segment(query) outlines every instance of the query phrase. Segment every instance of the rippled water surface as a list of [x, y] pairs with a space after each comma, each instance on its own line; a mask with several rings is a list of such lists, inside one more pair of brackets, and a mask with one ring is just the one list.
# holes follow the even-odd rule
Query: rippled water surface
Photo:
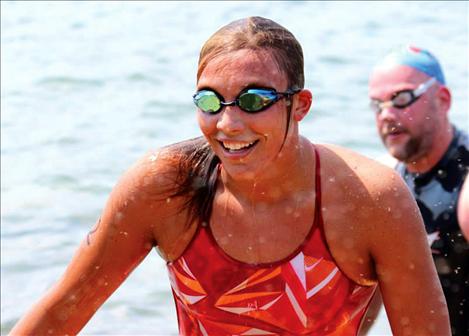
[[[254, 15], [272, 18], [292, 31], [302, 44], [305, 56], [306, 86], [312, 90], [314, 97], [313, 109], [301, 126], [301, 132], [314, 141], [340, 144], [373, 157], [380, 157], [384, 152], [376, 133], [372, 113], [368, 110], [367, 81], [371, 66], [393, 46], [410, 42], [429, 49], [440, 59], [453, 95], [451, 118], [456, 125], [468, 129], [468, 2], [125, 2], [1, 2], [1, 7], [1, 333], [7, 333], [20, 315], [50, 287], [63, 271], [78, 244], [95, 222], [112, 187], [124, 170], [149, 149], [199, 135], [191, 98], [194, 89], [197, 59], [200, 46], [219, 27], [237, 18]], [[83, 334], [144, 334], [177, 335], [177, 323], [164, 263], [153, 251], [142, 264], [100, 310], [83, 330]], [[389, 334], [386, 318], [382, 315], [373, 330], [373, 334]]]

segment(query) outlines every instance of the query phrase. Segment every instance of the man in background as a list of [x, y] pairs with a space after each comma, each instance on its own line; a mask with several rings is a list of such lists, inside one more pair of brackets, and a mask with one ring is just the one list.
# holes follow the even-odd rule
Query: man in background
[[451, 124], [448, 117], [451, 104], [451, 93], [446, 84], [443, 72], [438, 61], [430, 52], [411, 46], [406, 46], [392, 51], [373, 69], [369, 83], [370, 105], [375, 114], [377, 128], [383, 143], [391, 155], [398, 160], [396, 167], [413, 194], [420, 209], [425, 225], [435, 264], [448, 306], [453, 335], [469, 335], [469, 244], [462, 234], [457, 215], [458, 197], [469, 168], [469, 139], [467, 133]]

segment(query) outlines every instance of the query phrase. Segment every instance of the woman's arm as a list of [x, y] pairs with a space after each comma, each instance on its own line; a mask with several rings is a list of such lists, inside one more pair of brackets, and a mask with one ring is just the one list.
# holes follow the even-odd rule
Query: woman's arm
[[466, 178], [459, 195], [459, 199], [457, 209], [457, 215], [459, 224], [462, 231], [467, 241], [469, 241], [469, 178]]
[[421, 215], [414, 199], [401, 179], [397, 174], [390, 170], [387, 174], [393, 174], [391, 182], [387, 184], [383, 181], [376, 194], [376, 211], [373, 217], [375, 224], [370, 232], [370, 249], [388, 318], [394, 335], [451, 335], [448, 314], [444, 296], [441, 287], [431, 256]]
[[96, 311], [127, 277], [131, 272], [145, 257], [156, 243], [153, 232], [157, 220], [168, 216], [165, 209], [166, 199], [157, 195], [158, 177], [152, 162], [143, 159], [128, 171], [113, 190], [98, 222], [82, 242], [62, 277], [46, 294], [17, 324], [11, 331], [11, 335], [36, 335], [75, 334], [80, 331]]

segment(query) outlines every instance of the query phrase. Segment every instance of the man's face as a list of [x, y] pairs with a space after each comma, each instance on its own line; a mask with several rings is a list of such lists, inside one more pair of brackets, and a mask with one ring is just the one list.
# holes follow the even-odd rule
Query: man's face
[[[382, 141], [392, 156], [401, 161], [411, 163], [428, 154], [433, 145], [439, 121], [435, 100], [437, 83], [431, 87], [409, 106], [404, 108], [398, 108], [388, 104], [375, 114], [377, 128]], [[397, 92], [404, 90], [414, 90], [431, 77], [411, 67], [403, 65], [396, 65], [384, 68], [376, 68], [371, 75], [369, 85], [369, 99], [385, 102], [391, 100]]]

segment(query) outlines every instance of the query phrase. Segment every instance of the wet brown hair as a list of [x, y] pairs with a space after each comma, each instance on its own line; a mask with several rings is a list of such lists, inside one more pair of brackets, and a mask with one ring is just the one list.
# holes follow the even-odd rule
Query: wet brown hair
[[266, 49], [270, 50], [278, 66], [286, 75], [288, 79], [288, 87], [291, 89], [302, 89], [304, 86], [304, 60], [301, 46], [292, 33], [282, 26], [272, 20], [256, 16], [240, 19], [232, 22], [220, 29], [211, 36], [202, 47], [199, 57], [197, 80], [198, 81], [204, 69], [210, 61], [219, 56], [243, 49], [258, 50]]
[[[258, 50], [270, 50], [280, 70], [284, 72], [288, 80], [288, 88], [294, 90], [304, 88], [304, 60], [301, 46], [292, 33], [282, 26], [272, 20], [256, 16], [236, 20], [221, 28], [210, 37], [202, 47], [199, 58], [197, 77], [197, 82], [209, 62], [219, 56], [243, 49]], [[201, 223], [209, 223], [218, 175], [218, 168], [220, 161], [204, 138], [200, 137], [177, 145], [181, 154], [178, 159], [179, 165], [178, 181], [174, 195], [187, 197], [185, 204], [190, 213], [189, 224], [195, 220]], [[291, 104], [288, 109], [286, 133], [288, 131], [291, 111]]]

